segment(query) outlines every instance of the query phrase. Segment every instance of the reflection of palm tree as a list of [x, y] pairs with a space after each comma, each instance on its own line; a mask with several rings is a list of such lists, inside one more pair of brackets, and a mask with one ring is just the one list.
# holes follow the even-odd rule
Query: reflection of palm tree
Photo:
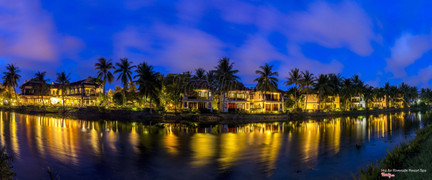
[[269, 65], [267, 62], [264, 66], [259, 66], [260, 70], [257, 70], [256, 73], [257, 74], [260, 76], [253, 81], [256, 82], [257, 82], [257, 90], [262, 91], [264, 92], [263, 97], [264, 95], [264, 100], [266, 100], [266, 95], [265, 95], [267, 91], [275, 91], [277, 90], [277, 86], [278, 80], [276, 77], [278, 76], [278, 72], [276, 72], [272, 71], [273, 65]]
[[40, 83], [39, 88], [37, 88], [37, 91], [41, 98], [43, 105], [44, 106], [45, 106], [44, 101], [44, 95], [46, 95], [47, 94], [49, 90], [48, 91], [47, 83], [48, 79], [45, 79], [46, 73], [47, 72], [40, 72], [40, 71], [36, 73], [35, 76], [34, 80]]
[[[152, 100], [158, 100], [158, 95], [162, 86], [161, 82], [159, 78], [161, 73], [154, 71], [153, 66], [149, 65], [145, 62], [143, 62], [137, 66], [136, 73], [138, 74], [133, 78], [138, 78], [136, 82], [139, 86], [139, 91], [145, 98], [149, 98], [150, 100], [150, 112], [152, 112]], [[160, 102], [156, 102], [157, 104]]]
[[62, 99], [62, 101], [63, 111], [65, 107], [64, 104], [64, 96], [66, 92], [66, 88], [70, 81], [70, 77], [69, 79], [70, 74], [71, 73], [67, 74], [63, 71], [61, 73], [57, 73], [57, 77], [56, 82], [60, 84], [61, 93]]
[[238, 81], [239, 77], [235, 74], [239, 72], [238, 70], [234, 70], [233, 67], [234, 63], [230, 62], [230, 58], [224, 57], [219, 60], [218, 64], [215, 68], [215, 72], [217, 88], [220, 94], [220, 108], [221, 110], [225, 101], [225, 93], [232, 87], [230, 86], [234, 84]]
[[102, 57], [100, 58], [99, 58], [97, 63], [95, 65], [95, 70], [98, 70], [97, 74], [98, 72], [97, 78], [102, 80], [103, 82], [103, 86], [104, 94], [106, 91], [106, 85], [107, 81], [110, 85], [113, 82], [114, 78], [114, 77], [111, 71], [110, 70], [115, 68], [112, 63], [111, 60], [106, 60], [106, 59]]
[[126, 101], [126, 91], [128, 87], [128, 82], [131, 81], [132, 81], [132, 70], [135, 66], [126, 58], [122, 58], [120, 63], [116, 63], [117, 68], [114, 72], [115, 74], [119, 74], [117, 80], [119, 80], [120, 79], [123, 85], [123, 105], [125, 105]]
[[302, 72], [302, 77], [300, 82], [302, 87], [303, 91], [306, 95], [305, 101], [306, 101], [304, 106], [304, 110], [306, 110], [308, 101], [308, 94], [309, 94], [314, 83], [314, 79], [313, 75], [315, 74], [309, 72], [307, 69], [305, 72]]
[[289, 77], [287, 77], [287, 81], [284, 84], [288, 86], [290, 85], [294, 85], [295, 88], [292, 89], [294, 92], [293, 91], [295, 103], [295, 108], [298, 108], [297, 92], [298, 88], [299, 87], [301, 83], [301, 79], [302, 77], [300, 73], [298, 68], [294, 68], [296, 69], [291, 69], [291, 71], [289, 73]]
[[16, 87], [18, 86], [18, 82], [21, 77], [21, 75], [19, 75], [20, 71], [18, 67], [17, 67], [13, 64], [8, 64], [6, 68], [8, 70], [5, 72], [3, 72], [4, 76], [3, 77], [3, 83], [8, 90], [12, 89], [15, 96], [15, 98], [17, 98], [15, 88]]

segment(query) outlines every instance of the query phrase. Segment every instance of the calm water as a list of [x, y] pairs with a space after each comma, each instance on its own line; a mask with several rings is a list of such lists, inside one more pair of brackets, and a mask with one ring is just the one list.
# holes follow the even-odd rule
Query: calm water
[[[9, 153], [13, 153], [15, 157], [13, 165], [19, 179], [47, 179], [46, 168], [51, 167], [64, 179], [231, 179], [257, 179], [268, 178], [272, 179], [337, 178], [351, 178], [352, 174], [358, 173], [358, 169], [385, 156], [386, 148], [390, 149], [401, 142], [414, 136], [416, 130], [426, 125], [431, 118], [429, 113], [399, 113], [395, 114], [353, 118], [335, 118], [318, 121], [279, 122], [271, 123], [254, 123], [232, 126], [222, 124], [200, 127], [190, 127], [180, 124], [158, 124], [153, 126], [137, 123], [130, 123], [107, 121], [98, 122], [47, 117], [1, 112], [0, 127], [1, 146], [6, 145]], [[362, 146], [357, 149], [356, 144]]]

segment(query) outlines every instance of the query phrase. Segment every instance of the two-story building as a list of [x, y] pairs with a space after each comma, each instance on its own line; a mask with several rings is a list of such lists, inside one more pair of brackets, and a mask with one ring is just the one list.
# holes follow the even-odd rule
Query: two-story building
[[305, 105], [306, 111], [328, 110], [331, 110], [340, 109], [340, 97], [338, 96], [328, 96], [327, 98], [323, 99], [322, 99], [317, 95], [319, 94], [307, 94], [304, 101]]
[[99, 93], [103, 93], [102, 84], [97, 78], [93, 78], [89, 77], [89, 78], [82, 80], [70, 83], [64, 87], [65, 91], [66, 92], [62, 92], [62, 88], [60, 84], [54, 83], [50, 84], [32, 79], [26, 82], [20, 86], [21, 92], [20, 97], [23, 104], [28, 105], [40, 105], [45, 104], [58, 105], [62, 105], [64, 100], [64, 104], [70, 106], [85, 106], [96, 105], [97, 97]]
[[204, 80], [193, 80], [188, 82], [186, 86], [186, 88], [182, 94], [182, 109], [206, 109], [210, 111], [212, 111], [213, 103], [213, 95], [211, 89], [211, 88], [208, 82]]

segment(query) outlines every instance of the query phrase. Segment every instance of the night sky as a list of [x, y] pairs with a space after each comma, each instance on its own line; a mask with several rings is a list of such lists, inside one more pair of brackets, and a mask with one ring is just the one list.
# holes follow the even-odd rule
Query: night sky
[[138, 0], [113, 1], [105, 0], [72, 0], [68, 1], [36, 0], [0, 0], [0, 67], [3, 72], [7, 63], [14, 63], [21, 68], [22, 77], [20, 84], [34, 75], [38, 71], [46, 71], [50, 79], [54, 81], [56, 72], [63, 71], [72, 73], [72, 81], [96, 75], [94, 64], [99, 57], [112, 58], [115, 63], [125, 56], [136, 64], [146, 61], [163, 73], [177, 73], [202, 67], [207, 70], [213, 69], [219, 58], [226, 56], [233, 60], [243, 82], [249, 86], [254, 84], [255, 70], [266, 62], [273, 64], [280, 75], [280, 81], [284, 82], [289, 70], [295, 67], [305, 70], [309, 70], [315, 74], [333, 72], [348, 77], [358, 73], [362, 79], [372, 86], [382, 85], [388, 81], [392, 84], [398, 84], [403, 81], [419, 87], [432, 87], [431, 79], [432, 75], [432, 22], [431, 1], [408, 1], [404, 2], [367, 0], [363, 1], [273, 1], [203, 0], [190, 1]]

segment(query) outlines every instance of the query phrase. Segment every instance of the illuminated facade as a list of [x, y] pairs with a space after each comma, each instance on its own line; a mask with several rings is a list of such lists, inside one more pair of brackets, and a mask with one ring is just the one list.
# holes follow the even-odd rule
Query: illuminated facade
[[[57, 105], [63, 105], [62, 89], [60, 85], [56, 83], [48, 84], [44, 82], [39, 82], [34, 79], [30, 79], [32, 80], [27, 81], [20, 87], [21, 91], [20, 98], [24, 105], [40, 105], [44, 104]], [[92, 106], [96, 105], [96, 100], [99, 93], [103, 93], [101, 82], [94, 78], [89, 77], [89, 78], [83, 80], [70, 83], [65, 88], [64, 100], [64, 104], [68, 106]]]
[[306, 107], [306, 111], [310, 111], [323, 110], [329, 109], [333, 110], [336, 109], [340, 109], [340, 97], [338, 96], [329, 96], [325, 99], [319, 99], [321, 98], [317, 95], [319, 94], [308, 94], [307, 96], [306, 94], [305, 100], [304, 102]]
[[247, 88], [241, 83], [237, 83], [233, 88], [233, 89], [229, 91], [224, 103], [223, 107], [222, 112], [247, 112], [256, 113], [277, 112], [283, 112], [283, 103], [282, 92], [281, 90], [275, 91], [257, 91]]
[[364, 108], [366, 107], [366, 103], [363, 95], [359, 95], [351, 97], [351, 108]]
[[200, 110], [206, 109], [210, 111], [212, 111], [213, 98], [212, 94], [211, 89], [207, 81], [203, 80], [193, 80], [188, 83], [186, 87], [185, 92], [182, 93], [182, 108], [185, 109], [202, 109]]

